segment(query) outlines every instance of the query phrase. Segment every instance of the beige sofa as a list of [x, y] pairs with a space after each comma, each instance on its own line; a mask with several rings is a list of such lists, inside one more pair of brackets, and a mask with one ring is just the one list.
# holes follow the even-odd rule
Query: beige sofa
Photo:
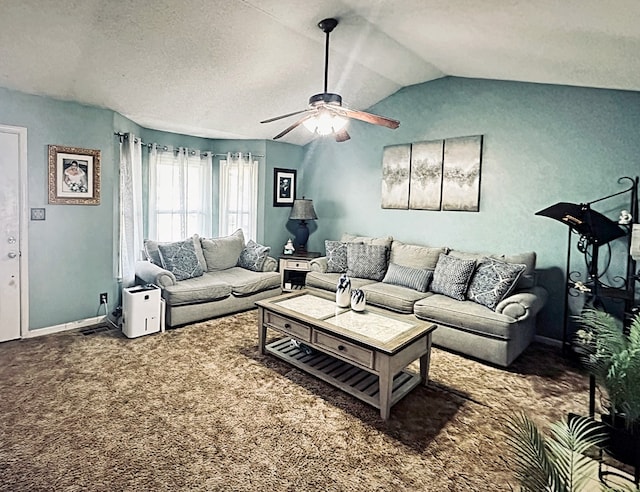
[[276, 271], [278, 262], [268, 254], [270, 249], [252, 242], [245, 243], [242, 231], [238, 230], [230, 236], [210, 239], [201, 238], [196, 235], [183, 241], [165, 244], [147, 240], [145, 244], [146, 261], [137, 261], [136, 266], [136, 279], [139, 284], [154, 284], [160, 287], [166, 304], [166, 326], [173, 327], [254, 308], [256, 301], [280, 294], [280, 276]]
[[536, 253], [530, 252], [514, 255], [468, 253], [447, 248], [407, 244], [389, 237], [373, 238], [344, 234], [340, 241], [326, 241], [327, 255], [311, 261], [311, 269], [306, 278], [306, 286], [311, 291], [335, 291], [338, 280], [343, 273], [350, 277], [352, 289], [359, 288], [365, 292], [368, 303], [438, 324], [433, 336], [433, 344], [504, 367], [509, 366], [530, 344], [535, 334], [536, 316], [545, 304], [548, 292], [535, 283]]

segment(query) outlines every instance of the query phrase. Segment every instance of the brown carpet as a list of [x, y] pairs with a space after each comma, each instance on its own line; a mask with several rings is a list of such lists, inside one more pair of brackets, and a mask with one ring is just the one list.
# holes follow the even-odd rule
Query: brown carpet
[[586, 412], [588, 379], [550, 347], [532, 345], [508, 372], [434, 348], [428, 388], [418, 387], [392, 409], [390, 421], [382, 421], [377, 410], [273, 357], [257, 354], [257, 314], [256, 310], [129, 341], [115, 329], [90, 335], [74, 332], [0, 344], [0, 490], [111, 491], [137, 490], [328, 491], [505, 491], [517, 488], [506, 461], [508, 452], [501, 429], [501, 418], [509, 412], [524, 408], [541, 425], [564, 417], [568, 411]]

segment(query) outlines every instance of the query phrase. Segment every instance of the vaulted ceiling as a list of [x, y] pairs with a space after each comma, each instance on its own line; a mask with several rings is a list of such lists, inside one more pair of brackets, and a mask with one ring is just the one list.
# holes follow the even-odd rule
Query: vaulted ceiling
[[[640, 91], [640, 4], [639, 0], [417, 0], [79, 0], [0, 0], [0, 87], [113, 109], [144, 127], [213, 138], [269, 139], [294, 121], [296, 117], [262, 125], [258, 121], [305, 108], [310, 95], [323, 91], [325, 34], [316, 27], [319, 20], [335, 16], [340, 23], [331, 36], [329, 91], [342, 94], [346, 106], [364, 110], [403, 87], [450, 75], [468, 77]], [[299, 145], [308, 142], [311, 136], [302, 126], [282, 139]]]

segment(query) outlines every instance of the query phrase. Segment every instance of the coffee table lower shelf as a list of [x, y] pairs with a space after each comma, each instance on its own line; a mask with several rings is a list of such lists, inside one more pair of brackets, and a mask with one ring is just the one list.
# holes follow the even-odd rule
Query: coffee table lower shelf
[[[286, 337], [268, 344], [265, 348], [267, 352], [316, 377], [352, 395], [380, 410], [379, 385], [379, 377], [374, 374], [328, 354], [316, 350], [313, 354], [309, 355], [291, 344], [291, 338]], [[394, 405], [421, 382], [421, 376], [406, 369], [394, 376], [390, 406]]]

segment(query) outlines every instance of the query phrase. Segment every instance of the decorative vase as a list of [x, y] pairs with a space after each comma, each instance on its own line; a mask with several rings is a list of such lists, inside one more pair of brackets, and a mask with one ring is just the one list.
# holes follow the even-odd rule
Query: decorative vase
[[290, 237], [284, 247], [284, 254], [287, 255], [292, 255], [295, 251], [295, 249], [291, 238]]
[[353, 311], [360, 312], [364, 311], [366, 306], [366, 301], [365, 292], [360, 289], [354, 289], [351, 293], [351, 308]]
[[338, 307], [349, 307], [351, 298], [351, 282], [349, 278], [344, 274], [339, 277], [339, 279], [336, 290], [336, 303]]

